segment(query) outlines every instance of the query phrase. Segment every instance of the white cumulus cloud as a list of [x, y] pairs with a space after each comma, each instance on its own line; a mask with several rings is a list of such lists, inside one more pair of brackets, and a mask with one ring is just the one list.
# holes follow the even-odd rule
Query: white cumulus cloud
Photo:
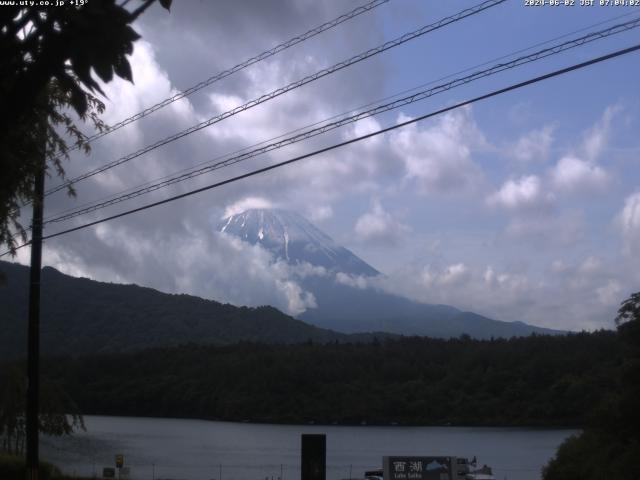
[[547, 159], [549, 155], [549, 151], [553, 142], [553, 129], [550, 125], [545, 127], [531, 131], [518, 139], [515, 143], [507, 148], [507, 155], [521, 162], [525, 163], [533, 161], [543, 161]]
[[329, 219], [333, 217], [334, 213], [333, 208], [329, 205], [313, 205], [308, 208], [308, 215], [312, 222], [321, 222]]
[[[417, 186], [425, 193], [474, 189], [481, 176], [481, 171], [472, 158], [473, 148], [485, 146], [486, 141], [473, 120], [470, 108], [463, 108], [440, 116], [434, 123], [409, 125], [393, 133], [390, 138], [392, 150], [404, 161], [407, 179], [415, 181]], [[409, 117], [400, 114], [398, 122], [406, 121]]]
[[609, 176], [604, 169], [590, 161], [581, 159], [574, 156], [565, 156], [560, 159], [551, 172], [551, 178], [554, 185], [558, 190], [566, 192], [585, 192], [603, 190], [609, 182]]
[[224, 210], [223, 218], [238, 214], [250, 209], [263, 209], [274, 208], [275, 206], [274, 202], [262, 197], [247, 197], [242, 199], [241, 199], [226, 207], [225, 212]]
[[489, 205], [502, 207], [511, 210], [529, 209], [541, 207], [549, 203], [552, 199], [552, 195], [544, 193], [541, 180], [537, 175], [528, 175], [520, 178], [507, 180], [498, 191], [489, 196], [488, 201]]
[[561, 157], [554, 167], [550, 170], [550, 177], [554, 186], [559, 192], [572, 193], [586, 193], [603, 191], [611, 180], [610, 175], [602, 166], [598, 165], [597, 161], [602, 155], [610, 139], [612, 121], [620, 110], [619, 106], [611, 106], [606, 108], [601, 118], [589, 129], [585, 133], [581, 146], [577, 149], [577, 153], [569, 153]]
[[594, 160], [601, 155], [610, 139], [611, 127], [612, 121], [621, 110], [620, 106], [614, 105], [606, 108], [600, 120], [590, 129], [586, 132], [583, 144], [583, 150], [586, 157], [590, 160]]
[[397, 244], [401, 240], [403, 235], [410, 230], [409, 227], [396, 220], [391, 214], [384, 210], [379, 201], [374, 201], [371, 210], [359, 217], [355, 225], [354, 229], [357, 236], [360, 241], [376, 244], [391, 245]]
[[623, 208], [616, 217], [616, 222], [622, 236], [625, 248], [625, 252], [630, 255], [640, 255], [640, 191], [626, 197]]

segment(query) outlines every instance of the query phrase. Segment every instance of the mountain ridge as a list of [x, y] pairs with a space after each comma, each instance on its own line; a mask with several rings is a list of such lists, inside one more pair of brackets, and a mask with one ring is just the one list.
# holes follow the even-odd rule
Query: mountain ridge
[[[42, 272], [41, 305], [41, 341], [43, 355], [76, 355], [90, 353], [114, 353], [188, 344], [226, 345], [241, 342], [258, 342], [272, 344], [290, 344], [308, 342], [358, 342], [372, 340], [374, 335], [348, 335], [309, 325], [270, 306], [255, 307], [239, 307], [185, 294], [168, 294], [146, 287], [103, 282], [66, 275], [51, 267], [43, 267]], [[0, 274], [4, 274], [5, 280], [0, 287], [0, 303], [3, 307], [2, 322], [3, 333], [0, 337], [0, 357], [11, 358], [22, 356], [26, 347], [26, 328], [29, 268], [18, 264], [0, 261]], [[374, 336], [382, 338], [386, 335], [381, 333]]]
[[[358, 288], [337, 281], [336, 274], [343, 273], [356, 277], [374, 277], [382, 274], [352, 252], [336, 243], [333, 239], [295, 212], [279, 209], [261, 209], [248, 209], [223, 219], [217, 227], [219, 232], [235, 236], [245, 242], [263, 247], [277, 259], [283, 260], [294, 266], [305, 263], [326, 268], [327, 272], [322, 275], [303, 275], [296, 278], [297, 282], [315, 297], [317, 306], [299, 314], [297, 318], [317, 326], [347, 333], [370, 331], [383, 331], [404, 335], [418, 335], [445, 338], [468, 334], [475, 338], [525, 336], [533, 333], [542, 334], [559, 334], [565, 332], [535, 326], [520, 322], [507, 322], [492, 319], [474, 312], [467, 312], [448, 305], [433, 305], [419, 302], [372, 287]], [[314, 254], [318, 250], [338, 251], [340, 249], [345, 252], [344, 256], [335, 255], [330, 262]], [[296, 256], [291, 256], [288, 251], [290, 240], [287, 236], [288, 231], [295, 231]]]
[[375, 276], [381, 273], [344, 247], [337, 244], [334, 240], [303, 217], [295, 212], [282, 209], [250, 209], [223, 219], [218, 225], [217, 231], [235, 236], [249, 243], [260, 245], [278, 257], [294, 265], [306, 262], [312, 265], [323, 267], [330, 271], [339, 271], [353, 275]]

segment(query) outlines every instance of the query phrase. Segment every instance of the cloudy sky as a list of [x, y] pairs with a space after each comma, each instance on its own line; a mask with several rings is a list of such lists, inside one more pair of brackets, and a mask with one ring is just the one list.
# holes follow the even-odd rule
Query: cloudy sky
[[[383, 288], [424, 302], [449, 304], [503, 320], [520, 320], [540, 326], [573, 329], [611, 328], [619, 302], [640, 288], [640, 144], [639, 53], [635, 53], [467, 107], [280, 169], [154, 209], [51, 240], [45, 244], [44, 262], [68, 274], [112, 282], [136, 283], [169, 292], [188, 293], [236, 304], [272, 304], [294, 314], [313, 305], [285, 267], [260, 249], [211, 233], [225, 213], [257, 206], [274, 206], [296, 210], [385, 275]], [[45, 217], [94, 201], [467, 69], [573, 32], [567, 39], [640, 16], [640, 9], [617, 7], [527, 7], [522, 0], [509, 1], [269, 101], [77, 185], [77, 200], [60, 193], [49, 196]], [[290, 38], [333, 18], [365, 2], [329, 0], [175, 1], [170, 14], [156, 5], [135, 26], [142, 36], [131, 58], [135, 84], [115, 80], [106, 86], [106, 123], [113, 123]], [[96, 142], [91, 156], [74, 155], [67, 165], [69, 176], [78, 175], [363, 51], [478, 3], [467, 1], [392, 0], [386, 4], [206, 88]], [[113, 207], [46, 229], [50, 233], [207, 184], [412, 118], [512, 83], [640, 42], [638, 29], [451, 90], [428, 99]], [[28, 251], [24, 248], [15, 260], [28, 263]], [[48, 187], [60, 183], [51, 177]]]

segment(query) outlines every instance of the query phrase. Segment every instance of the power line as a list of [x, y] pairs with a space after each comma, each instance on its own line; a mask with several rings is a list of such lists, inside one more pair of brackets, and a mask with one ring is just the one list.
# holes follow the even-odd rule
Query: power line
[[[285, 50], [335, 27], [351, 19], [378, 7], [391, 0], [373, 0], [350, 11], [338, 17], [275, 46], [228, 69], [218, 73], [193, 86], [114, 124], [104, 131], [88, 137], [85, 141], [90, 142], [107, 135], [154, 112], [163, 108], [237, 72], [275, 55]], [[74, 146], [70, 151], [79, 148]]]
[[201, 162], [193, 166], [176, 171], [171, 174], [163, 176], [123, 190], [114, 194], [108, 195], [101, 198], [62, 210], [44, 219], [48, 221], [58, 216], [104, 202], [126, 194], [160, 181], [165, 180], [182, 173], [194, 171], [200, 167], [211, 164], [216, 161], [236, 155], [285, 137], [339, 118], [349, 114], [353, 114], [373, 105], [378, 105], [386, 101], [397, 98], [412, 92], [416, 92], [423, 88], [487, 65], [513, 56], [573, 35], [632, 15], [637, 12], [628, 12], [610, 18], [549, 39], [469, 67], [419, 85], [368, 103], [352, 109], [295, 129], [284, 133], [214, 158], [214, 159]]
[[[58, 213], [45, 218], [45, 224], [64, 220], [97, 210], [98, 206], [103, 208], [140, 195], [147, 192], [143, 192], [139, 193], [144, 187], [148, 186], [148, 191], [154, 191], [158, 189], [157, 185], [152, 184], [166, 179], [168, 180], [162, 183], [160, 187], [172, 184], [221, 168], [226, 165], [219, 166], [220, 164], [228, 162], [234, 154], [234, 160], [240, 157], [240, 153], [247, 154], [251, 148], [266, 144], [266, 143], [303, 130], [321, 124], [350, 113], [357, 112], [362, 109], [389, 99], [395, 98], [407, 93], [416, 91], [424, 87], [455, 76], [489, 64], [494, 61], [502, 60], [510, 57], [516, 54], [530, 50], [536, 47], [548, 44], [552, 42], [586, 30], [630, 16], [633, 12], [615, 16], [611, 18], [567, 33], [499, 57], [445, 76], [418, 86], [384, 98], [375, 102], [371, 102], [356, 109], [333, 116], [321, 121], [293, 130], [289, 132], [218, 157], [212, 160], [203, 162], [193, 167], [181, 170], [170, 175], [165, 176], [153, 181], [146, 182], [136, 187], [132, 187], [117, 194], [109, 196], [99, 200], [93, 201], [77, 207], [69, 208]], [[583, 45], [584, 43], [628, 30], [637, 26], [637, 20], [631, 20], [631, 21], [616, 25], [600, 31], [589, 33], [584, 36], [544, 50], [543, 52], [537, 52], [531, 55], [536, 56], [544, 52], [559, 49], [565, 50], [573, 47], [567, 44], [574, 42], [577, 44], [573, 46]], [[267, 152], [262, 149], [256, 149], [248, 156], [239, 160], [244, 160]], [[203, 165], [207, 165], [222, 158], [228, 158], [223, 162], [219, 162], [212, 168], [208, 167], [197, 169], [195, 168]], [[501, 65], [507, 65], [513, 62], [522, 62], [525, 58], [524, 56]], [[175, 179], [171, 178], [184, 172], [189, 172]], [[69, 216], [63, 215], [68, 212], [74, 212]], [[270, 148], [266, 151], [274, 150], [276, 148]], [[354, 120], [356, 121], [365, 117], [361, 117]], [[484, 72], [475, 72], [475, 75]], [[119, 201], [118, 198], [126, 197]], [[561, 53], [558, 50], [553, 53]], [[17, 234], [11, 238], [17, 238]], [[500, 66], [493, 66], [494, 69]], [[295, 143], [290, 141], [287, 144]], [[363, 111], [357, 115], [362, 115]], [[309, 131], [304, 133], [308, 135]]]
[[[491, 92], [432, 112], [398, 124], [394, 125], [336, 144], [271, 165], [218, 182], [133, 209], [55, 233], [43, 236], [43, 240], [49, 239], [80, 230], [102, 223], [168, 203], [263, 173], [330, 151], [421, 121], [444, 113], [465, 106], [534, 84], [555, 77], [621, 56], [640, 50], [640, 43], [636, 45], [601, 56], [521, 82]], [[28, 242], [16, 248], [22, 248], [32, 242]], [[7, 255], [11, 251], [7, 251], [0, 256]]]
[[329, 75], [390, 49], [446, 26], [505, 2], [507, 0], [487, 0], [479, 4], [408, 33], [329, 67], [265, 94], [244, 104], [210, 118], [206, 120], [145, 147], [93, 170], [80, 175], [46, 191], [44, 195], [50, 195], [69, 186], [108, 170], [138, 157], [153, 150], [247, 110], [302, 86]]
[[[368, 3], [360, 6], [338, 17], [273, 47], [230, 68], [218, 73], [199, 83], [187, 89], [161, 101], [145, 109], [110, 126], [105, 130], [85, 138], [85, 143], [90, 143], [146, 116], [196, 92], [254, 64], [267, 59], [285, 50], [337, 26], [349, 20], [378, 7], [391, 0], [373, 0]], [[80, 144], [66, 150], [67, 153], [80, 149]], [[72, 184], [64, 182], [60, 187], [65, 188]], [[28, 206], [32, 201], [26, 201], [22, 206]], [[54, 191], [47, 191], [44, 195], [48, 195]], [[55, 158], [63, 158], [61, 154]]]
[[268, 152], [323, 134], [351, 123], [414, 103], [444, 92], [456, 87], [563, 52], [567, 50], [629, 30], [640, 26], [640, 16], [638, 18], [547, 48], [538, 51], [488, 68], [434, 87], [344, 118], [261, 147], [256, 149], [233, 156], [223, 161], [184, 173], [113, 198], [48, 219], [44, 223], [44, 225], [61, 222], [108, 207], [198, 176], [226, 167], [230, 166]]

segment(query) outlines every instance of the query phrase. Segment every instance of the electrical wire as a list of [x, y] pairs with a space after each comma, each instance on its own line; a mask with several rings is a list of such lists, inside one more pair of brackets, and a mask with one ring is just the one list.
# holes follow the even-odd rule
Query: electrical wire
[[183, 173], [193, 171], [203, 166], [250, 150], [301, 131], [308, 129], [350, 114], [354, 114], [368, 107], [381, 104], [386, 101], [397, 98], [412, 92], [416, 92], [425, 87], [490, 64], [494, 62], [506, 59], [516, 55], [570, 36], [635, 14], [636, 12], [631, 11], [572, 31], [512, 52], [455, 72], [394, 94], [371, 102], [313, 123], [289, 131], [262, 141], [199, 163], [191, 167], [185, 168], [163, 176], [100, 198], [95, 200], [61, 210], [45, 218], [46, 221], [67, 213], [95, 205], [131, 192]]
[[119, 203], [222, 168], [227, 167], [274, 150], [306, 140], [369, 117], [373, 116], [417, 102], [459, 86], [566, 51], [579, 46], [636, 28], [640, 25], [640, 16], [638, 18], [547, 48], [538, 51], [494, 66], [428, 89], [354, 115], [348, 116], [341, 119], [241, 154], [228, 158], [223, 161], [184, 173], [116, 197], [45, 220], [43, 225], [65, 221]]
[[[218, 73], [195, 85], [147, 108], [110, 126], [107, 130], [100, 132], [88, 137], [85, 141], [90, 142], [114, 132], [119, 129], [171, 104], [246, 68], [271, 57], [285, 50], [335, 27], [353, 18], [370, 11], [390, 1], [391, 0], [373, 0], [310, 30], [275, 46], [228, 69]], [[68, 151], [74, 150], [80, 147], [74, 147]]]
[[435, 22], [403, 35], [376, 47], [368, 50], [320, 71], [272, 91], [237, 107], [217, 115], [163, 139], [95, 169], [68, 180], [57, 186], [47, 190], [45, 197], [88, 178], [92, 177], [136, 158], [160, 147], [254, 107], [286, 93], [374, 56], [405, 43], [468, 17], [478, 14], [488, 9], [505, 2], [507, 0], [487, 0], [481, 3]]
[[[359, 107], [294, 130], [235, 151], [178, 171], [162, 177], [102, 198], [60, 211], [45, 218], [45, 224], [56, 221], [66, 213], [81, 210], [85, 213], [96, 209], [86, 210], [87, 208], [107, 203], [112, 204], [117, 203], [116, 198], [135, 193], [144, 187], [152, 186], [154, 182], [158, 182], [169, 179], [173, 176], [187, 172], [193, 172], [200, 167], [222, 159], [231, 157], [249, 151], [253, 148], [301, 131], [306, 128], [313, 127], [361, 110], [372, 105], [379, 104], [387, 100], [396, 98], [407, 93], [418, 91], [419, 89], [453, 77], [459, 74], [468, 72], [474, 69], [488, 65], [493, 62], [509, 58], [516, 54], [528, 51], [533, 49], [590, 29], [605, 24], [630, 16], [636, 12], [629, 12], [581, 28], [552, 38], [484, 62], [447, 75], [431, 81], [386, 97]], [[633, 20], [601, 31], [588, 34], [584, 38], [599, 35], [609, 36], [605, 33], [615, 34], [617, 29], [627, 27], [632, 28]], [[15, 233], [11, 238], [16, 238], [20, 235]], [[261, 154], [257, 152], [254, 156]], [[132, 198], [139, 195], [132, 195]]]
[[[41, 240], [46, 240], [77, 231], [109, 221], [136, 213], [216, 188], [248, 178], [298, 162], [302, 160], [389, 132], [456, 109], [540, 82], [577, 70], [640, 50], [640, 43], [632, 46], [539, 76], [491, 92], [414, 118], [370, 133], [335, 144], [268, 166], [196, 189], [155, 202], [58, 232], [44, 236]], [[32, 243], [28, 242], [16, 248], [19, 249]], [[7, 251], [0, 256], [7, 255], [11, 251]]]
[[[147, 108], [110, 126], [106, 129], [85, 138], [85, 145], [114, 132], [171, 104], [221, 80], [233, 74], [279, 53], [302, 42], [333, 28], [349, 20], [389, 2], [391, 0], [373, 0], [338, 17], [275, 46], [228, 69], [218, 73], [195, 85]], [[81, 148], [81, 145], [75, 145], [54, 158], [61, 159], [64, 155]], [[32, 201], [25, 201], [22, 207], [29, 205]]]

